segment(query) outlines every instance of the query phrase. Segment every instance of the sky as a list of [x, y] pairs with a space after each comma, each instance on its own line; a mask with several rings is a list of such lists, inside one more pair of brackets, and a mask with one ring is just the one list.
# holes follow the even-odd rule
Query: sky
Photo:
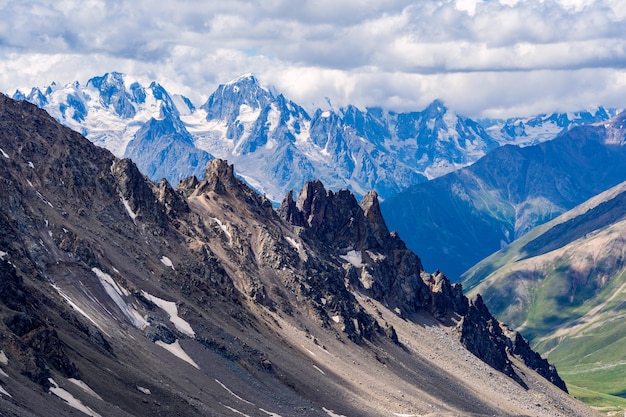
[[0, 0], [0, 91], [12, 95], [18, 88], [28, 92], [32, 86], [47, 87], [52, 81], [62, 85], [76, 81], [84, 84], [92, 77], [117, 70], [145, 82], [157, 81], [171, 93], [186, 94], [196, 105], [202, 104], [218, 85], [250, 72], [265, 86], [272, 87], [305, 108], [354, 105], [360, 107], [377, 106], [396, 111], [418, 111], [437, 98], [458, 113], [473, 118], [527, 116], [555, 111], [576, 111], [600, 106], [626, 108], [626, 8], [621, 0], [265, 0], [250, 1], [238, 0]]

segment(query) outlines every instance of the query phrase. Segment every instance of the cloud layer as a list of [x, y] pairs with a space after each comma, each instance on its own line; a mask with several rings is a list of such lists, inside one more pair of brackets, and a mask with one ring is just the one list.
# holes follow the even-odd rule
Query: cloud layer
[[448, 105], [471, 117], [522, 115], [554, 110], [576, 110], [597, 105], [624, 107], [626, 99], [626, 13], [619, 0], [423, 0], [419, 2], [400, 0], [323, 0], [294, 2], [285, 0], [229, 1], [178, 0], [169, 2], [106, 0], [0, 0], [0, 90], [11, 94], [16, 88], [80, 81], [115, 70], [162, 83], [168, 89], [188, 95], [199, 103], [220, 84], [249, 71], [303, 105], [322, 105], [328, 97], [336, 107], [354, 103], [360, 107], [378, 105], [397, 110], [418, 110], [437, 97], [443, 99]]

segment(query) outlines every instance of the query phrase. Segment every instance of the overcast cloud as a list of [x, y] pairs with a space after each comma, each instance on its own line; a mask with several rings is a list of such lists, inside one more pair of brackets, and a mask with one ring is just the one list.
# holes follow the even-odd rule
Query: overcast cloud
[[301, 0], [215, 1], [193, 0], [162, 1], [152, 0], [0, 0], [0, 91], [12, 94], [16, 88], [45, 87], [53, 81], [64, 84], [77, 80], [82, 83], [94, 76], [117, 70], [147, 81], [157, 80], [170, 91], [185, 94], [199, 105], [220, 84], [248, 72], [305, 107], [324, 106], [328, 97], [335, 108], [352, 103], [362, 108], [374, 105], [401, 111], [419, 110], [438, 97], [450, 107], [471, 117], [525, 115], [555, 110], [570, 111], [598, 106], [626, 107], [626, 10], [621, 0], [386, 0]]

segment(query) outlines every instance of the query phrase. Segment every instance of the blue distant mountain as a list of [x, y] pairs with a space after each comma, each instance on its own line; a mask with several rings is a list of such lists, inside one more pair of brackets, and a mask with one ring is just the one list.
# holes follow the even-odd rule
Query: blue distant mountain
[[442, 268], [453, 281], [479, 261], [507, 245], [533, 228], [554, 218], [595, 195], [621, 182], [626, 180], [626, 133], [622, 125], [623, 116], [618, 115], [606, 123], [576, 127], [549, 141], [526, 147], [507, 145], [500, 147], [470, 166], [422, 184], [415, 185], [382, 203], [381, 208], [390, 228], [397, 230], [408, 246], [419, 254], [426, 268]]

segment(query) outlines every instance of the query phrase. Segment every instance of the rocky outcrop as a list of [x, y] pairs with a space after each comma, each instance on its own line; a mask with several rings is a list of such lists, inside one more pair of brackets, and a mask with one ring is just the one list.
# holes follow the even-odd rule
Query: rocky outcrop
[[521, 380], [514, 370], [510, 360], [507, 355], [507, 339], [502, 330], [501, 325], [489, 312], [482, 299], [479, 295], [474, 302], [470, 304], [467, 314], [462, 318], [457, 327], [460, 334], [460, 340], [466, 348], [488, 364], [521, 382]]
[[520, 377], [515, 372], [508, 354], [514, 355], [520, 358], [525, 364], [564, 391], [567, 392], [567, 387], [556, 371], [555, 367], [551, 365], [537, 353], [532, 350], [525, 339], [517, 332], [511, 330], [492, 316], [479, 294], [470, 305], [467, 313], [456, 326], [460, 334], [460, 339], [466, 348], [491, 366], [505, 373], [510, 376], [521, 384], [525, 385]]
[[558, 374], [556, 368], [552, 365], [538, 353], [536, 351], [532, 350], [527, 340], [518, 332], [514, 332], [513, 336], [509, 336], [510, 344], [509, 348], [511, 353], [521, 358], [524, 363], [530, 368], [536, 371], [545, 378], [564, 391], [568, 392], [567, 386]]
[[522, 380], [515, 372], [508, 354], [517, 355], [530, 367], [564, 390], [565, 385], [552, 366], [531, 350], [520, 335], [510, 339], [502, 330], [503, 325], [492, 316], [480, 297], [472, 303], [463, 295], [461, 284], [452, 284], [444, 274], [438, 271], [432, 274], [425, 272], [418, 257], [406, 248], [397, 235], [390, 233], [381, 214], [376, 192], [368, 193], [358, 205], [353, 195], [346, 191], [328, 192], [318, 180], [306, 184], [295, 203], [290, 192], [278, 211], [284, 220], [305, 228], [303, 235], [309, 237], [310, 241], [318, 240], [339, 253], [339, 259], [348, 260], [348, 280], [353, 288], [366, 293], [392, 307], [400, 314], [406, 315], [425, 310], [443, 322], [456, 323], [460, 339], [466, 348], [494, 368], [503, 372], [522, 384]]
[[129, 213], [137, 220], [153, 223], [162, 228], [166, 227], [167, 220], [165, 207], [155, 197], [154, 191], [147, 180], [140, 172], [135, 164], [129, 159], [122, 159], [114, 163], [111, 168], [111, 172], [116, 180], [119, 191], [119, 196], [130, 211]]

